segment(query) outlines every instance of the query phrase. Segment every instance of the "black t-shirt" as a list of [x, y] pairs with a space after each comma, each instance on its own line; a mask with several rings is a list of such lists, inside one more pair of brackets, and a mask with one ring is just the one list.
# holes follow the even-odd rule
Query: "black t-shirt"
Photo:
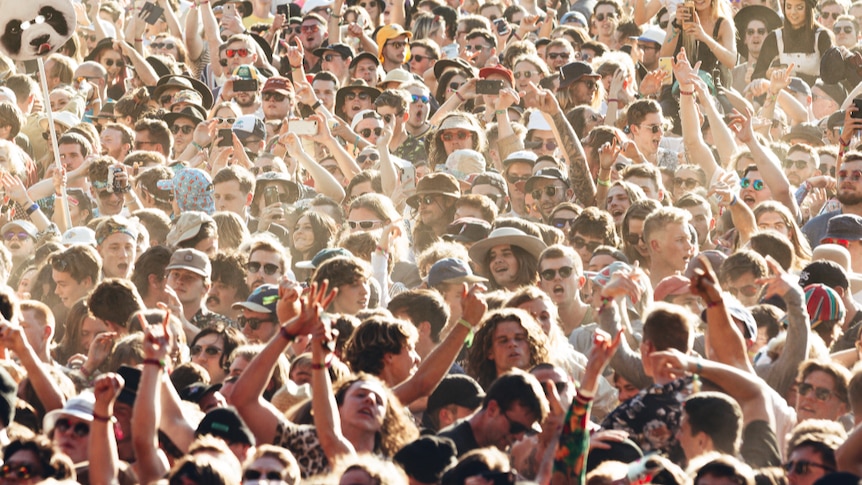
[[449, 438], [455, 443], [459, 457], [472, 450], [481, 448], [476, 440], [471, 426], [468, 419], [463, 419], [440, 431], [437, 436]]

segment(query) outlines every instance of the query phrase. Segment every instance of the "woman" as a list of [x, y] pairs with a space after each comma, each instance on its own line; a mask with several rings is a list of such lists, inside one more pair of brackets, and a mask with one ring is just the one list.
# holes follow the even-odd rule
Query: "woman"
[[579, 139], [581, 139], [589, 133], [595, 128], [602, 125], [605, 121], [605, 117], [598, 111], [587, 105], [583, 105], [575, 108], [567, 113], [567, 118]]
[[62, 481], [72, 478], [73, 474], [72, 464], [68, 458], [53, 448], [51, 444], [46, 438], [37, 435], [29, 439], [20, 438], [13, 441], [5, 447], [3, 454], [2, 483], [27, 485], [41, 483], [48, 479], [54, 479]]
[[455, 95], [459, 88], [474, 76], [460, 69], [449, 69], [440, 77], [435, 94], [435, 98], [439, 105], [443, 105], [448, 99]]
[[635, 202], [631, 205], [625, 213], [622, 223], [623, 250], [630, 263], [639, 262], [641, 268], [648, 268], [650, 264], [648, 248], [643, 238], [643, 225], [644, 221], [648, 215], [658, 209], [660, 205], [657, 201], [650, 199], [646, 199]]
[[821, 57], [834, 44], [832, 33], [825, 29], [815, 18], [814, 4], [804, 0], [784, 0], [782, 4], [784, 15], [783, 27], [770, 33], [765, 39], [752, 78], [764, 78], [773, 60], [778, 56], [780, 65], [789, 66], [793, 64], [792, 75], [802, 78], [811, 86], [819, 78]]
[[700, 70], [712, 74], [714, 69], [720, 69], [722, 78], [722, 84], [730, 84], [730, 70], [736, 66], [737, 57], [736, 44], [736, 34], [732, 11], [725, 0], [694, 0], [693, 12], [687, 16], [682, 8], [678, 9], [675, 20], [667, 24], [667, 39], [677, 38], [676, 42], [665, 42], [661, 49], [661, 56], [676, 56], [683, 47], [692, 63], [701, 62]]
[[313, 211], [306, 211], [298, 219], [291, 233], [290, 244], [292, 267], [298, 281], [307, 281], [311, 276], [312, 270], [299, 268], [295, 265], [302, 261], [309, 261], [322, 249], [333, 246], [337, 229], [334, 221], [327, 215]]
[[753, 210], [756, 223], [759, 230], [772, 230], [789, 239], [793, 246], [795, 255], [796, 269], [802, 269], [811, 261], [812, 255], [812, 251], [807, 239], [803, 234], [800, 228], [788, 210], [783, 204], [773, 201], [765, 201], [758, 204]]
[[509, 227], [502, 227], [492, 231], [487, 238], [474, 244], [469, 251], [470, 257], [474, 264], [481, 268], [481, 274], [489, 279], [489, 285], [491, 289], [503, 289], [514, 291], [523, 286], [534, 285], [538, 282], [538, 257], [546, 247], [545, 243], [539, 238], [528, 235], [521, 230]]
[[178, 63], [185, 64], [188, 56], [186, 47], [184, 42], [167, 33], [159, 33], [155, 37], [148, 46], [149, 50], [151, 54], [160, 55], [169, 57]]
[[151, 100], [146, 88], [140, 88], [126, 94], [117, 101], [114, 106], [114, 112], [117, 122], [126, 126], [133, 130], [136, 122], [142, 117], [142, 115], [150, 109], [149, 104]]
[[[87, 355], [91, 344], [97, 335], [108, 331], [108, 327], [100, 320], [94, 318], [89, 312], [86, 299], [82, 299], [75, 303], [70, 309], [65, 321], [65, 329], [63, 338], [54, 350], [55, 359], [62, 363], [69, 363], [74, 358], [78, 359]], [[81, 361], [76, 363], [80, 365]]]
[[383, 13], [386, 7], [386, 6], [383, 0], [352, 0], [348, 2], [348, 7], [358, 7], [365, 11], [371, 22], [372, 28], [375, 30], [382, 25], [383, 17]]
[[429, 160], [432, 172], [439, 165], [445, 165], [448, 156], [453, 152], [460, 149], [472, 149], [485, 155], [487, 148], [487, 141], [485, 133], [476, 117], [470, 113], [462, 112], [451, 112], [441, 120], [438, 131], [431, 136], [432, 141], [429, 153]]
[[550, 75], [549, 69], [546, 63], [541, 58], [534, 54], [526, 54], [518, 57], [513, 60], [513, 73], [515, 81], [515, 87], [518, 92], [526, 91], [531, 83], [537, 86], [541, 80]]
[[393, 222], [400, 220], [401, 218], [390, 198], [374, 192], [363, 194], [353, 199], [348, 209], [347, 222], [349, 231], [354, 233], [358, 232], [382, 229]]

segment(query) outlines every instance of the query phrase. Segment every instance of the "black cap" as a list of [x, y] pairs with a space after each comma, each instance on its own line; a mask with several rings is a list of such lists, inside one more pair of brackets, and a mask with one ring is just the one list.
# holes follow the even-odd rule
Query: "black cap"
[[355, 54], [351, 46], [343, 43], [334, 43], [319, 48], [314, 50], [313, 53], [316, 56], [321, 57], [325, 52], [329, 51], [333, 51], [337, 53], [345, 59], [353, 58]]
[[235, 408], [231, 407], [220, 407], [212, 410], [204, 416], [195, 432], [195, 437], [210, 434], [224, 440], [229, 444], [239, 443], [251, 446], [255, 446], [255, 438], [253, 434], [246, 424], [239, 415]]
[[428, 398], [426, 412], [431, 412], [452, 404], [457, 405], [471, 409], [475, 409], [481, 406], [486, 394], [476, 380], [464, 374], [454, 374], [446, 376]]
[[207, 395], [221, 389], [223, 383], [219, 383], [208, 385], [202, 382], [196, 382], [189, 385], [179, 391], [179, 397], [183, 400], [198, 403]]
[[799, 277], [799, 286], [803, 288], [816, 283], [822, 284], [832, 288], [842, 288], [846, 290], [850, 287], [849, 280], [845, 271], [840, 265], [832, 261], [823, 260], [812, 262], [801, 271]]
[[429, 435], [421, 437], [406, 445], [393, 456], [393, 460], [401, 466], [409, 477], [423, 483], [439, 483], [445, 471], [456, 464], [457, 449], [453, 441], [447, 438]]
[[135, 401], [138, 387], [142, 371], [132, 366], [122, 365], [117, 372], [124, 380], [124, 386], [117, 399], [117, 401], [133, 407]]

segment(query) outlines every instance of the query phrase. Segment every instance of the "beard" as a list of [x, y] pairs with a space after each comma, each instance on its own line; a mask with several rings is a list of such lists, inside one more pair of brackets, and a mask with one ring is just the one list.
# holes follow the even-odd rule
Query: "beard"
[[250, 95], [245, 95], [243, 96], [235, 96], [234, 101], [239, 107], [245, 108], [252, 107], [255, 103], [258, 97]]
[[838, 201], [843, 205], [847, 206], [848, 205], [850, 206], [862, 204], [862, 195], [851, 194], [843, 193], [839, 192], [837, 196]]

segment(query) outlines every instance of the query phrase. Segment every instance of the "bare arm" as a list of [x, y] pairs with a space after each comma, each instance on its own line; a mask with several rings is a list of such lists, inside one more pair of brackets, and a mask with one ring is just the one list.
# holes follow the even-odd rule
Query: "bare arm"
[[[696, 71], [691, 65], [687, 58], [686, 52], [683, 48], [677, 57], [674, 67], [675, 75], [680, 84], [680, 100], [679, 105], [684, 147], [690, 159], [696, 160], [705, 173], [707, 181], [711, 181], [719, 167], [709, 147], [705, 142], [702, 135], [696, 104], [693, 94], [699, 79]], [[698, 95], [702, 96], [699, 90]]]
[[200, 6], [197, 0], [193, 0], [193, 4], [186, 15], [185, 28], [182, 38], [187, 48], [189, 59], [196, 60], [200, 58], [203, 53], [204, 47], [204, 39], [201, 21]]
[[108, 485], [116, 482], [119, 471], [119, 459], [114, 429], [113, 405], [123, 388], [124, 383], [120, 375], [109, 373], [98, 378], [94, 384], [95, 403], [93, 410], [93, 420], [90, 425], [90, 436], [88, 448], [89, 472], [90, 483], [94, 485]]
[[170, 4], [167, 0], [158, 0], [159, 5], [164, 9], [164, 14], [169, 31], [171, 35], [178, 39], [183, 39], [183, 33], [180, 27], [178, 19]]

